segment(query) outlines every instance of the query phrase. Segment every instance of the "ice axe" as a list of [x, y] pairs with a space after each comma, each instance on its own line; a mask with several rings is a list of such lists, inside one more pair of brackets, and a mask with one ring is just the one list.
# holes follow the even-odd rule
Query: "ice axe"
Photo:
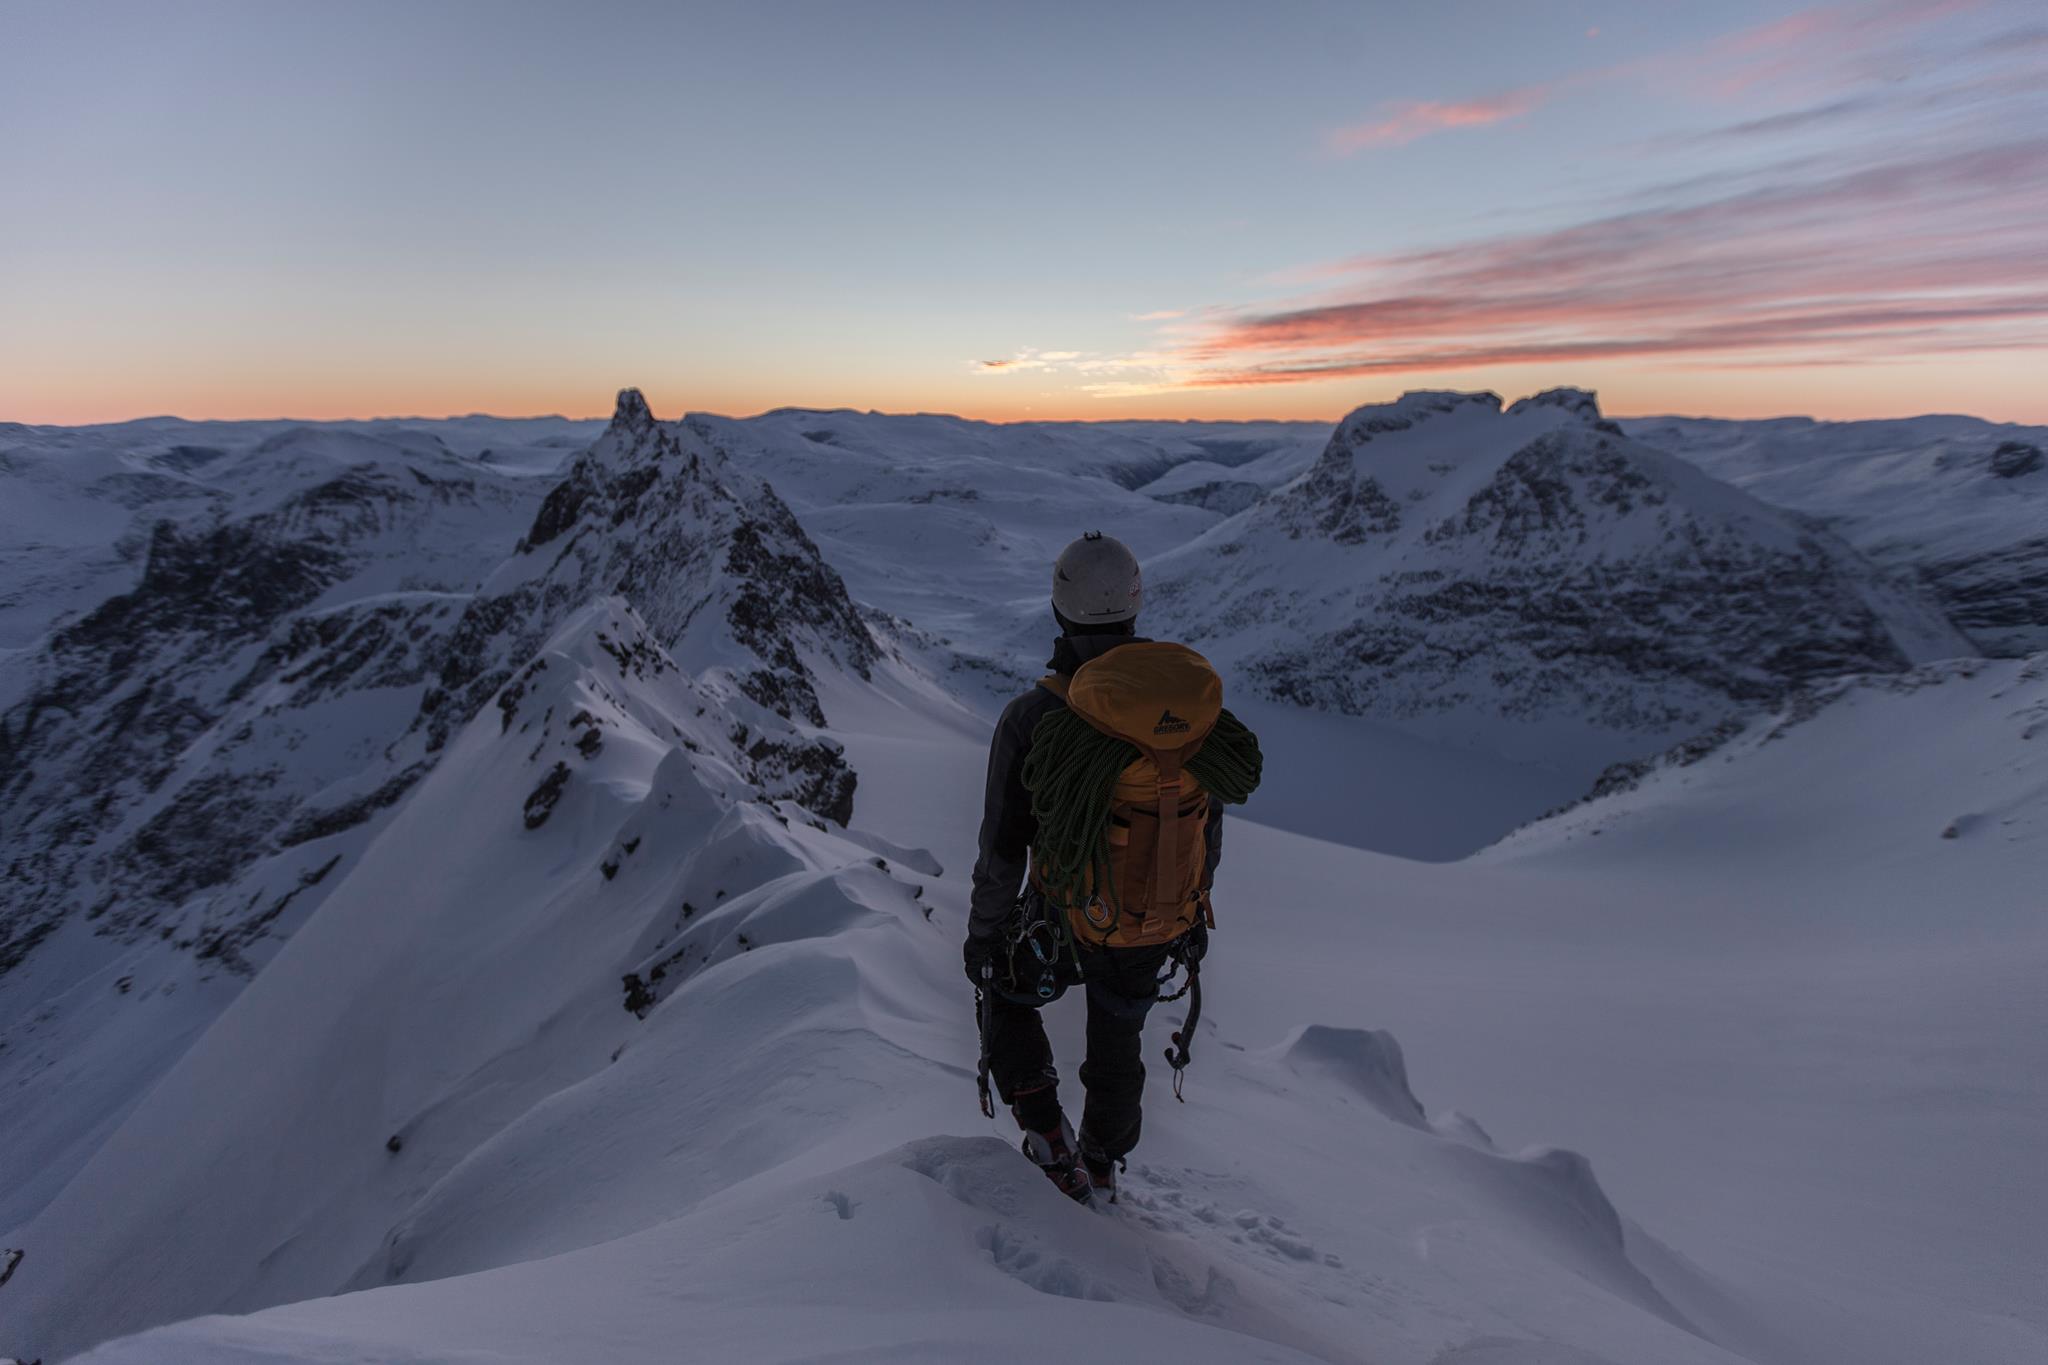
[[1188, 969], [1189, 1010], [1182, 1027], [1171, 1035], [1172, 1046], [1165, 1050], [1164, 1056], [1173, 1072], [1172, 1090], [1177, 1101], [1184, 1103], [1183, 1094], [1184, 1072], [1191, 1059], [1191, 1048], [1201, 1011], [1201, 989], [1198, 963], [1189, 962]]
[[984, 962], [981, 967], [982, 984], [977, 988], [976, 998], [979, 1039], [979, 1056], [977, 1078], [980, 1108], [984, 1116], [992, 1119], [995, 1113], [990, 1084], [990, 1047], [989, 1036], [992, 1016], [993, 994], [993, 962]]

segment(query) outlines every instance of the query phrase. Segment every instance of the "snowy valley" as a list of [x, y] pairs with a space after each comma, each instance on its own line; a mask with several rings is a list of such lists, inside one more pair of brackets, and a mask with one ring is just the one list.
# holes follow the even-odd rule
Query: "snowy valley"
[[[628, 389], [611, 419], [0, 426], [0, 1244], [23, 1254], [0, 1284], [0, 1353], [100, 1362], [1114, 1360], [1371, 1362], [1375, 1365], [1916, 1365], [2048, 1357], [2048, 894], [2047, 432], [1950, 418], [1848, 425], [1605, 418], [1591, 394], [1411, 394], [1338, 423], [989, 423], [835, 410], [660, 420]], [[990, 720], [1050, 647], [1049, 564], [1070, 537], [1098, 526], [1130, 543], [1147, 570], [1146, 633], [1201, 648], [1266, 747], [1268, 786], [1228, 824], [1206, 1005], [1183, 1106], [1156, 1064], [1123, 1202], [1106, 1214], [1064, 1202], [974, 1105], [974, 1016], [958, 963]], [[1050, 1020], [1069, 1077], [1081, 1036], [1071, 1008]], [[1155, 1058], [1182, 1007], [1161, 1007], [1147, 1037]]]

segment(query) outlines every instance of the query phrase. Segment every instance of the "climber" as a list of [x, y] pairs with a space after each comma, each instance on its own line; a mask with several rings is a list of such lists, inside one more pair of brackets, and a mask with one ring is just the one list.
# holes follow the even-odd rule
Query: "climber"
[[[993, 734], [964, 958], [981, 1016], [983, 1110], [990, 1113], [989, 1078], [1023, 1131], [1023, 1149], [1065, 1194], [1087, 1204], [1114, 1202], [1117, 1170], [1139, 1139], [1143, 1085], [1142, 1028], [1161, 988], [1182, 972], [1193, 991], [1189, 1019], [1168, 1054], [1178, 1082], [1199, 1010], [1199, 967], [1213, 923], [1209, 893], [1220, 855], [1222, 805], [1244, 800], [1259, 779], [1257, 741], [1221, 705], [1221, 680], [1205, 659], [1184, 646], [1146, 640], [1134, 633], [1142, 594], [1139, 562], [1121, 542], [1093, 531], [1066, 547], [1055, 564], [1051, 607], [1060, 630], [1045, 679], [1006, 706]], [[1078, 1136], [1061, 1109], [1056, 1068], [1038, 1010], [1076, 983], [1086, 988], [1086, 1056], [1078, 1072], [1086, 1102]]]

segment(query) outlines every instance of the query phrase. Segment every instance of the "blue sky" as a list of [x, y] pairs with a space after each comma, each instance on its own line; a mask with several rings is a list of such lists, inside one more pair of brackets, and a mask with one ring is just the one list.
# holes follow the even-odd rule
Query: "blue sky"
[[750, 4], [13, 4], [0, 19], [0, 420], [601, 410], [620, 384], [642, 384], [660, 407], [744, 412], [784, 404], [950, 410], [995, 417], [1325, 416], [1408, 387], [1600, 386], [1611, 410], [1882, 415], [1941, 409], [2048, 422], [2048, 47], [2048, 14], [2012, 0], [1896, 0], [1860, 4], [1454, 3], [1424, 4]]

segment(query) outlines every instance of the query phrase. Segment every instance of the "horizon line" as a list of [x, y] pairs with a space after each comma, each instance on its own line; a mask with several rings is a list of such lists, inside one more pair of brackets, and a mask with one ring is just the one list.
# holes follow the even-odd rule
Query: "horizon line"
[[[667, 423], [699, 416], [746, 422], [785, 413], [847, 414], [886, 418], [943, 418], [992, 426], [1166, 423], [1193, 425], [1336, 425], [1353, 411], [1389, 404], [1412, 392], [1491, 393], [1506, 406], [1514, 401], [1493, 388], [1465, 389], [1409, 389], [1394, 397], [1354, 404], [1328, 417], [1239, 416], [981, 417], [964, 412], [933, 409], [898, 410], [788, 403], [740, 414], [688, 407], [673, 417], [655, 419]], [[84, 421], [37, 421], [0, 417], [0, 427], [77, 430], [166, 422], [227, 425], [288, 423], [311, 426], [380, 423], [435, 423], [465, 421], [600, 423], [612, 421], [613, 413], [573, 416], [562, 412], [508, 413], [473, 410], [435, 415], [424, 413], [374, 413], [362, 416], [306, 417], [287, 414], [231, 417], [189, 416], [168, 412]], [[1764, 416], [1732, 417], [1713, 413], [1658, 410], [1635, 412], [1609, 411], [1602, 405], [1600, 416], [1613, 421], [1660, 420], [1742, 422], [1805, 421], [1821, 424], [1910, 421], [1961, 417], [1995, 426], [2048, 427], [2048, 415], [2039, 422], [1986, 417], [1964, 410], [1925, 410], [1890, 415], [1823, 417], [1801, 412], [1782, 412]], [[1570, 385], [1531, 390], [1529, 396]]]

